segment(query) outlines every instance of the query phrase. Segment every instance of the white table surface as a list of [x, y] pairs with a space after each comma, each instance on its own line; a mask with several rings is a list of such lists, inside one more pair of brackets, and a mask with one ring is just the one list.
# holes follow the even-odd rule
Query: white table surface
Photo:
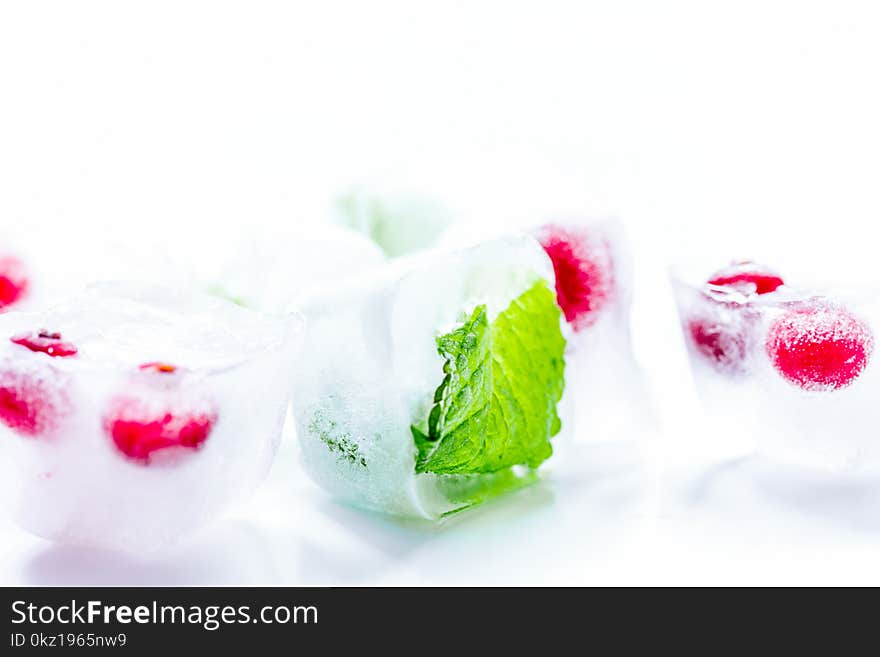
[[873, 584], [880, 582], [875, 559], [880, 543], [880, 487], [862, 486], [847, 481], [818, 484], [748, 458], [661, 468], [644, 451], [629, 445], [586, 445], [569, 450], [567, 466], [557, 464], [541, 483], [438, 525], [393, 520], [343, 507], [331, 501], [300, 472], [290, 445], [282, 452], [269, 481], [245, 504], [182, 544], [152, 555], [127, 555], [52, 544], [5, 525], [0, 530], [0, 583], [12, 585], [408, 585]]

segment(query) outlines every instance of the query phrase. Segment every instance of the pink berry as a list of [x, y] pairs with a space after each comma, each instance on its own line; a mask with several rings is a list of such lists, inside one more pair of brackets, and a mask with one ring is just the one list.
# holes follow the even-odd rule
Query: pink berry
[[[126, 394], [113, 399], [104, 417], [105, 430], [118, 450], [130, 459], [143, 465], [149, 465], [158, 454], [170, 449], [198, 450], [208, 438], [217, 420], [217, 414], [209, 404], [180, 400], [175, 391], [157, 384], [150, 389], [145, 389], [143, 397]], [[142, 365], [139, 370], [152, 376], [167, 376], [178, 371], [178, 367], [165, 363], [155, 362]]]
[[689, 321], [686, 328], [689, 336], [697, 351], [717, 370], [731, 373], [741, 371], [747, 355], [747, 343], [746, 336], [740, 326], [706, 319], [698, 319]]
[[785, 283], [783, 279], [765, 266], [749, 261], [742, 261], [734, 263], [712, 275], [707, 282], [711, 285], [731, 288], [744, 294], [754, 294], [763, 295], [774, 291]]
[[33, 352], [38, 352], [46, 354], [52, 357], [71, 357], [77, 355], [77, 349], [72, 343], [64, 341], [60, 333], [47, 331], [44, 329], [39, 331], [16, 335], [9, 339], [14, 343], [27, 348]]
[[177, 372], [177, 367], [167, 363], [157, 361], [143, 364], [138, 367], [140, 371], [164, 374], [172, 374]]
[[[36, 436], [48, 434], [55, 428], [59, 419], [63, 415], [64, 395], [60, 385], [53, 385], [51, 377], [36, 376], [33, 372], [21, 372], [11, 369], [0, 370], [0, 420], [7, 426], [21, 434], [28, 436]], [[24, 347], [33, 352], [44, 353], [51, 357], [65, 358], [76, 355], [78, 349], [70, 343], [63, 341], [60, 334], [43, 330], [11, 337], [11, 342]]]
[[746, 360], [754, 340], [752, 335], [756, 327], [756, 317], [749, 304], [737, 299], [737, 295], [761, 295], [774, 291], [783, 284], [783, 279], [764, 266], [749, 261], [734, 263], [712, 275], [707, 282], [708, 287], [704, 290], [705, 310], [699, 317], [689, 320], [685, 326], [686, 333], [696, 351], [718, 371], [728, 373], [740, 373], [746, 371]]
[[864, 371], [873, 349], [873, 335], [869, 326], [842, 308], [821, 302], [813, 302], [806, 305], [800, 305], [792, 308], [772, 324], [769, 330], [766, 349], [773, 365], [784, 378], [806, 390], [835, 390], [849, 385]]
[[0, 370], [0, 421], [11, 429], [24, 436], [33, 437], [48, 435], [57, 427], [59, 420], [66, 412], [67, 403], [63, 385], [53, 383], [53, 378], [37, 376], [32, 372], [21, 372], [10, 369]]
[[606, 240], [591, 234], [585, 230], [576, 230], [550, 224], [538, 230], [538, 239], [553, 263], [556, 281], [557, 300], [569, 324], [577, 331], [592, 325], [613, 296], [615, 287], [611, 250]]
[[105, 427], [119, 451], [134, 460], [148, 465], [156, 452], [172, 448], [198, 449], [208, 438], [216, 418], [210, 413], [198, 413], [190, 414], [171, 411], [157, 412], [135, 398], [116, 398], [110, 412], [105, 421]]
[[29, 286], [29, 280], [23, 263], [17, 258], [13, 256], [0, 256], [0, 312], [21, 300], [27, 294]]

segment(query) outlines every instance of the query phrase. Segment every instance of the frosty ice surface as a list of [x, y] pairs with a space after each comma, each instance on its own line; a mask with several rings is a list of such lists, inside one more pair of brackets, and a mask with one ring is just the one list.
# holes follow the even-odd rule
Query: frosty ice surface
[[678, 279], [673, 285], [695, 381], [712, 414], [748, 436], [754, 436], [758, 448], [775, 460], [828, 469], [880, 466], [880, 447], [873, 434], [880, 416], [876, 401], [880, 386], [875, 355], [875, 335], [880, 317], [880, 297], [875, 292], [802, 290], [784, 276], [756, 263], [738, 262], [707, 278], [707, 282], [690, 284]]
[[77, 294], [89, 284], [112, 280], [121, 280], [160, 283], [171, 286], [187, 285], [189, 281], [183, 267], [174, 264], [158, 242], [113, 235], [111, 231], [85, 235], [75, 230], [56, 229], [48, 237], [36, 224], [20, 230], [10, 242], [0, 241], [0, 313], [12, 310], [28, 311], [43, 309], [73, 294]]
[[630, 329], [632, 270], [626, 237], [620, 222], [610, 219], [571, 218], [545, 224], [531, 230], [550, 257], [555, 270], [557, 297], [571, 331], [567, 353], [570, 397], [574, 408], [577, 439], [586, 442], [632, 439], [650, 419], [642, 377], [632, 353]]
[[274, 457], [287, 405], [287, 390], [278, 383], [289, 374], [292, 350], [299, 330], [298, 318], [274, 321], [220, 300], [147, 285], [100, 284], [49, 311], [37, 313], [8, 313], [0, 316], [0, 437], [5, 477], [13, 483], [12, 498], [6, 500], [23, 526], [38, 535], [58, 541], [137, 551], [159, 547], [197, 529], [262, 478]]
[[555, 303], [553, 267], [537, 241], [527, 235], [493, 241], [459, 251], [440, 251], [400, 260], [331, 294], [317, 295], [304, 306], [308, 327], [303, 356], [295, 371], [292, 398], [304, 463], [313, 478], [336, 497], [358, 506], [395, 514], [436, 518], [533, 480], [537, 468], [552, 453], [551, 438], [560, 430], [557, 406], [564, 387], [564, 347], [560, 311]]
[[271, 313], [281, 313], [308, 293], [381, 265], [386, 260], [379, 248], [367, 238], [354, 231], [331, 225], [304, 228], [290, 227], [279, 230], [255, 230], [196, 264], [202, 269], [196, 272], [196, 278], [207, 291], [248, 307]]
[[354, 230], [368, 237], [381, 248], [388, 257], [395, 257], [409, 254], [433, 247], [453, 220], [453, 212], [436, 199], [419, 195], [400, 193], [372, 193], [359, 189], [340, 196], [335, 205], [333, 219], [341, 225]]

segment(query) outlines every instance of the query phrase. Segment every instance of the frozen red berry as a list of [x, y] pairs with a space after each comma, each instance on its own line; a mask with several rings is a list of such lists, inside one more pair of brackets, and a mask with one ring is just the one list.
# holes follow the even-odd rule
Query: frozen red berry
[[0, 312], [18, 302], [26, 296], [29, 286], [29, 279], [24, 265], [18, 258], [11, 256], [0, 256]]
[[[40, 373], [36, 370], [20, 371], [13, 369], [0, 370], [0, 421], [17, 432], [29, 436], [46, 435], [54, 429], [59, 419], [63, 415], [64, 397], [62, 385], [53, 383], [53, 374], [46, 372]], [[75, 346], [63, 340], [60, 334], [42, 330], [13, 336], [10, 341], [33, 352], [44, 353], [51, 357], [65, 358], [76, 355], [77, 350]]]
[[756, 341], [755, 336], [759, 315], [749, 303], [744, 303], [740, 295], [729, 289], [710, 289], [701, 290], [699, 301], [694, 307], [694, 313], [684, 323], [685, 336], [695, 351], [710, 365], [719, 372], [730, 374], [742, 373], [748, 371], [748, 363], [752, 348]]
[[64, 397], [63, 391], [52, 385], [50, 380], [37, 376], [31, 372], [19, 372], [12, 370], [0, 371], [0, 421], [12, 430], [29, 437], [35, 437], [49, 434], [56, 426], [58, 420], [62, 414]]
[[[160, 384], [144, 386], [142, 381], [138, 390], [143, 394], [137, 396], [128, 394], [114, 398], [104, 418], [104, 427], [117, 449], [128, 458], [146, 465], [161, 453], [174, 449], [195, 450], [201, 447], [208, 438], [217, 419], [217, 415], [212, 406], [205, 402], [188, 399]], [[162, 362], [151, 362], [139, 366], [140, 371], [151, 375], [163, 377], [180, 371], [176, 366]]]
[[140, 365], [139, 368], [141, 371], [162, 374], [172, 374], [176, 372], [178, 368], [176, 366], [166, 363], [157, 361], [155, 362], [151, 362]]
[[864, 370], [873, 350], [873, 334], [868, 325], [842, 308], [821, 302], [813, 302], [793, 307], [770, 326], [766, 346], [767, 352], [775, 369], [787, 380], [807, 390], [835, 390], [851, 384]]
[[550, 224], [538, 230], [538, 239], [552, 261], [556, 280], [557, 300], [569, 324], [577, 331], [593, 325], [614, 294], [615, 284], [611, 249], [606, 240], [585, 230], [576, 230]]
[[105, 427], [117, 449], [131, 459], [148, 465], [157, 452], [172, 448], [197, 449], [203, 445], [208, 438], [216, 420], [216, 415], [210, 411], [188, 411], [184, 409], [157, 408], [136, 398], [122, 397], [114, 400], [104, 422]]
[[761, 295], [773, 292], [785, 283], [783, 279], [778, 275], [765, 266], [749, 261], [742, 261], [734, 263], [712, 275], [706, 283], [712, 285], [731, 288], [746, 295], [753, 294]]
[[739, 326], [706, 319], [698, 319], [689, 321], [686, 328], [689, 336], [696, 350], [716, 369], [720, 371], [733, 372], [740, 371], [746, 359], [747, 353], [747, 343], [746, 336]]
[[71, 343], [64, 340], [60, 333], [48, 331], [44, 329], [39, 331], [20, 334], [9, 339], [14, 343], [25, 347], [34, 352], [38, 352], [46, 354], [52, 357], [71, 357], [77, 354], [77, 347]]

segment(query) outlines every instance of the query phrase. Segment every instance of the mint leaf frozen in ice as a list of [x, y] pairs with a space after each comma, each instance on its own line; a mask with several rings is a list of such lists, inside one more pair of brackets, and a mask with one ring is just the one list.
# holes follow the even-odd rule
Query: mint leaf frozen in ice
[[412, 428], [417, 450], [416, 471], [420, 473], [451, 474], [477, 474], [497, 472], [515, 465], [537, 467], [552, 454], [550, 438], [559, 432], [562, 425], [555, 409], [564, 389], [564, 356], [565, 341], [560, 329], [560, 311], [553, 292], [544, 281], [538, 281], [490, 322], [485, 304], [477, 307], [459, 328], [437, 338], [438, 351], [444, 359], [444, 379], [436, 391], [428, 418]]

